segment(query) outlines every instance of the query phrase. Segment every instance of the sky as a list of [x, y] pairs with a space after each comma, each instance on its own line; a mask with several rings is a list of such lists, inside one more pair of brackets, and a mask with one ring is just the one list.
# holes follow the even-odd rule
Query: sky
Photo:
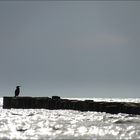
[[84, 97], [91, 98], [95, 97], [104, 98], [140, 98], [140, 25], [140, 1], [58, 1], [0, 1], [0, 96], [13, 96], [16, 85], [21, 85], [21, 96], [50, 96], [57, 95], [63, 97], [71, 97], [80, 98]]

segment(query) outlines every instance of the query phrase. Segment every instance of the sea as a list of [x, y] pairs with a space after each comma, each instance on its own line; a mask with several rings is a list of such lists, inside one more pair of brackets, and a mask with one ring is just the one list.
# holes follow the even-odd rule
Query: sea
[[[89, 111], [85, 112], [70, 110], [58, 110], [36, 109], [3, 109], [3, 98], [0, 98], [0, 139], [14, 139], [12, 140], [29, 139], [46, 140], [46, 139], [50, 140], [55, 139], [53, 140], [62, 139], [88, 139], [92, 140], [105, 139], [140, 139], [140, 115], [126, 114], [122, 113], [116, 114], [111, 114], [103, 112], [91, 112]], [[110, 102], [114, 101], [119, 102], [140, 102], [140, 98], [127, 98], [123, 99], [105, 98], [90, 98], [90, 100], [99, 101], [106, 101]], [[87, 100], [87, 98], [75, 98], [81, 100]]]

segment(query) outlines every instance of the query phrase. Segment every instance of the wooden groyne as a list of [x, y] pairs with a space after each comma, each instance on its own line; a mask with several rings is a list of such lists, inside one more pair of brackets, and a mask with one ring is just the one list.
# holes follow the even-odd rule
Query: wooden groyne
[[120, 113], [135, 114], [140, 114], [140, 103], [121, 102], [107, 102], [101, 101], [99, 102], [91, 100], [86, 100], [82, 101], [78, 100], [62, 99], [58, 96], [52, 96], [52, 98], [46, 97], [3, 97], [3, 108], [5, 109], [9, 109], [13, 108], [18, 109], [42, 109], [40, 108], [47, 109], [68, 109], [82, 111], [91, 111], [104, 112], [114, 114]]

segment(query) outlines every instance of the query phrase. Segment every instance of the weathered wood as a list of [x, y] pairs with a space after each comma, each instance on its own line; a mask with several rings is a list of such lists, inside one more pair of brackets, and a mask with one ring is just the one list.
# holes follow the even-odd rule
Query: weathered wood
[[99, 102], [91, 100], [80, 101], [80, 100], [61, 99], [59, 96], [52, 96], [52, 98], [46, 97], [3, 97], [3, 108], [6, 109], [16, 108], [16, 109], [20, 108], [27, 109], [38, 109], [42, 108], [47, 109], [69, 109], [83, 111], [90, 111], [105, 112], [114, 114], [119, 113], [135, 114], [139, 114], [140, 116], [140, 103], [121, 102], [105, 102], [101, 101]]

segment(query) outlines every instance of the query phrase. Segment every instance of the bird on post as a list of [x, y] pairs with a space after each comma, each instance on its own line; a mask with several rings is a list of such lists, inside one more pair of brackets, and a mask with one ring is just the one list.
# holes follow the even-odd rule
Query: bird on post
[[19, 95], [20, 91], [20, 86], [17, 86], [15, 92], [15, 97]]

